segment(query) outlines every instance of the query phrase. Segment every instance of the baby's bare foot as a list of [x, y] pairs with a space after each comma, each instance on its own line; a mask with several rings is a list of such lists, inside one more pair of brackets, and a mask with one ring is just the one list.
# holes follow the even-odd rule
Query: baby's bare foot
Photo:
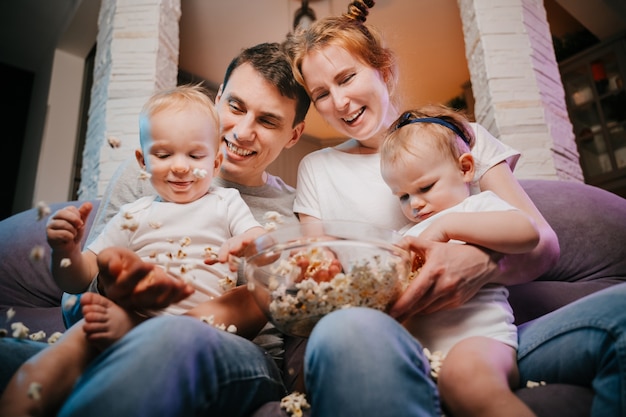
[[104, 296], [94, 293], [86, 293], [81, 296], [80, 300], [85, 321], [83, 325], [83, 329], [88, 340], [98, 348], [102, 350], [106, 349], [122, 337], [138, 324], [145, 319], [136, 315], [135, 313], [127, 311]]

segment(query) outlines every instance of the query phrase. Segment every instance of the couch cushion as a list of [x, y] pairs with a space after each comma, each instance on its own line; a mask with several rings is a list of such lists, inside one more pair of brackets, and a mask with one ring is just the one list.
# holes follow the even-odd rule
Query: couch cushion
[[562, 253], [557, 264], [538, 279], [540, 281], [592, 281], [606, 278], [611, 279], [626, 280], [626, 206], [626, 199], [599, 188], [581, 183], [568, 181], [532, 180], [519, 180], [523, 187], [557, 234]]
[[[23, 322], [34, 331], [49, 328], [56, 328], [60, 319], [60, 308], [62, 292], [53, 281], [49, 270], [50, 258], [50, 249], [47, 243], [45, 229], [48, 218], [37, 220], [37, 209], [33, 208], [0, 221], [0, 235], [5, 240], [0, 247], [0, 312], [4, 312], [12, 307], [17, 313], [14, 320]], [[30, 260], [31, 249], [38, 245], [44, 248], [44, 255], [42, 260]], [[79, 206], [81, 202], [64, 202], [49, 205], [52, 213], [69, 204]], [[94, 208], [88, 220], [87, 228], [91, 226], [98, 202], [93, 200]]]

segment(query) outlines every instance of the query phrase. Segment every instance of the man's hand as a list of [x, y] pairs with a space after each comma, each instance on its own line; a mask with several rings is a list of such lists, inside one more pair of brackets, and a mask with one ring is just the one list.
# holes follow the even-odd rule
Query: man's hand
[[106, 249], [99, 253], [97, 258], [99, 271], [98, 279], [104, 294], [109, 298], [125, 308], [140, 309], [161, 309], [186, 298], [195, 291], [192, 286], [170, 276], [162, 269], [152, 264], [142, 261], [135, 253], [128, 249], [113, 247]]
[[405, 237], [399, 245], [410, 250], [425, 261], [418, 274], [391, 309], [389, 313], [401, 322], [414, 314], [426, 314], [457, 307], [465, 303], [477, 293], [480, 288], [491, 281], [492, 275], [498, 268], [496, 256], [492, 253], [471, 245], [463, 244], [435, 242], [415, 237]]

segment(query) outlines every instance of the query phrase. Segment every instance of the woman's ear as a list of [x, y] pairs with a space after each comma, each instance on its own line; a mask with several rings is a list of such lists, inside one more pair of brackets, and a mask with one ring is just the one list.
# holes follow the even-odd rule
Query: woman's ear
[[469, 153], [464, 153], [458, 159], [464, 181], [468, 183], [474, 180], [475, 169], [475, 165], [473, 156]]
[[137, 149], [135, 152], [135, 156], [138, 163], [141, 169], [145, 169], [146, 167], [144, 156], [142, 151], [140, 150], [142, 149]]

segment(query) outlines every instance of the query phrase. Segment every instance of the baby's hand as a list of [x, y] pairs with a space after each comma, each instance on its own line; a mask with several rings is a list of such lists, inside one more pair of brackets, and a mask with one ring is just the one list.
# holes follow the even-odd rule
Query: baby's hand
[[239, 258], [243, 253], [247, 246], [251, 244], [255, 239], [266, 232], [262, 227], [254, 227], [240, 235], [232, 237], [225, 242], [220, 248], [220, 249], [216, 256], [213, 252], [204, 260], [205, 264], [211, 265], [219, 262], [221, 263], [229, 263], [229, 268], [232, 272], [236, 272], [238, 270], [240, 262]]
[[50, 216], [46, 226], [47, 239], [48, 243], [53, 250], [70, 250], [80, 245], [84, 234], [86, 221], [93, 207], [90, 202], [85, 202], [80, 207], [68, 206], [59, 210]]

